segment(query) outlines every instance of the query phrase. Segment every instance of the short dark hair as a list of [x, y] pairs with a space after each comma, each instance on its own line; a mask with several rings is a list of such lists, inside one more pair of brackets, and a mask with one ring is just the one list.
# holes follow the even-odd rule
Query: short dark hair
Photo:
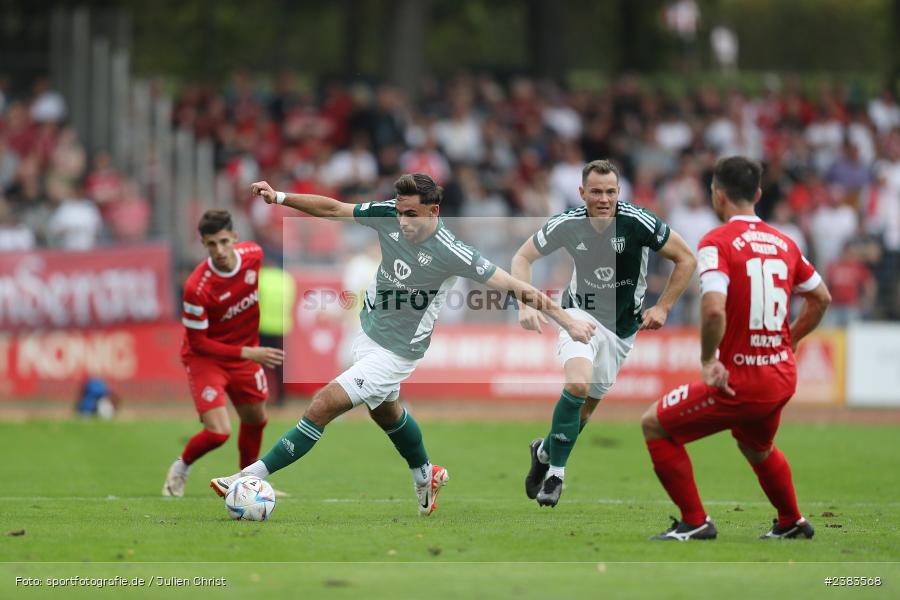
[[616, 176], [617, 184], [619, 183], [620, 177], [618, 168], [610, 161], [603, 159], [601, 160], [595, 160], [590, 162], [585, 165], [582, 171], [582, 185], [584, 185], [591, 172], [596, 172], [602, 175], [612, 173]]
[[714, 167], [713, 178], [713, 183], [716, 188], [723, 190], [730, 201], [737, 203], [753, 203], [761, 183], [762, 167], [758, 162], [742, 156], [732, 156], [719, 159]]
[[201, 236], [214, 234], [226, 229], [229, 231], [233, 231], [233, 224], [231, 215], [227, 210], [217, 209], [207, 210], [202, 216], [198, 224], [198, 230]]
[[441, 204], [443, 188], [437, 185], [429, 175], [421, 173], [403, 174], [394, 184], [394, 190], [397, 195], [418, 195], [422, 204]]

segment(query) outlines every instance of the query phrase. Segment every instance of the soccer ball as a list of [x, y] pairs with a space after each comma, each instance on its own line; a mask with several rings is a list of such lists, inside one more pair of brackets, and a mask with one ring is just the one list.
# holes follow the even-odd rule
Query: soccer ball
[[233, 483], [225, 497], [225, 505], [229, 515], [232, 519], [239, 520], [264, 521], [268, 519], [275, 507], [275, 494], [271, 485], [266, 481], [254, 476], [246, 476], [240, 478]]

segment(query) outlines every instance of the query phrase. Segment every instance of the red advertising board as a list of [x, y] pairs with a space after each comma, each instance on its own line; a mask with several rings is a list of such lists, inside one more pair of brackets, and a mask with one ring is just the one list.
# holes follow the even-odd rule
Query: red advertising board
[[[97, 328], [0, 333], [0, 401], [28, 398], [74, 400], [82, 381], [89, 375], [105, 378], [126, 401], [176, 400], [189, 395], [179, 356], [184, 327], [175, 320]], [[439, 321], [430, 349], [411, 378], [404, 385], [404, 397], [429, 400], [515, 401], [525, 399], [555, 399], [562, 385], [562, 369], [556, 354], [556, 328], [548, 325], [543, 334], [521, 330], [515, 322], [502, 324], [448, 323]], [[340, 279], [332, 272], [297, 272], [297, 301], [293, 309], [296, 325], [285, 343], [287, 358], [285, 377], [291, 391], [308, 395], [335, 377], [347, 365], [347, 346], [357, 330], [351, 298], [340, 295]], [[666, 327], [659, 331], [641, 332], [608, 397], [612, 400], [628, 402], [650, 402], [674, 387], [699, 379], [699, 340], [696, 328]], [[844, 397], [844, 334], [840, 331], [817, 331], [801, 345], [797, 360], [799, 383], [794, 402], [841, 403]]]
[[172, 321], [167, 323], [139, 324], [92, 330], [56, 330], [44, 332], [0, 335], [0, 400], [13, 400], [28, 398], [74, 401], [83, 382], [89, 376], [102, 377], [127, 402], [188, 398], [188, 389], [180, 359], [180, 349], [183, 332], [182, 324]]
[[[516, 323], [499, 324], [443, 323], [439, 320], [429, 350], [403, 388], [404, 397], [423, 399], [515, 400], [558, 397], [563, 382], [562, 369], [556, 354], [557, 331], [554, 326], [546, 327], [543, 334], [522, 330]], [[356, 330], [347, 320], [346, 304], [340, 296], [341, 281], [334, 272], [294, 272], [298, 285], [295, 312], [296, 326], [286, 343], [287, 357], [286, 378], [297, 392], [311, 392], [335, 377], [347, 364], [347, 356], [340, 353]], [[608, 396], [610, 400], [629, 402], [650, 402], [679, 385], [700, 380], [698, 329], [666, 326], [663, 330], [640, 332], [635, 345]], [[843, 331], [816, 331], [801, 346], [798, 355], [798, 387], [795, 402], [841, 404], [844, 398], [844, 349]]]
[[174, 318], [170, 279], [170, 253], [167, 246], [160, 244], [148, 244], [80, 252], [56, 251], [51, 250], [22, 253], [0, 253], [0, 331], [31, 331], [38, 329], [83, 328], [141, 322], [151, 322]]

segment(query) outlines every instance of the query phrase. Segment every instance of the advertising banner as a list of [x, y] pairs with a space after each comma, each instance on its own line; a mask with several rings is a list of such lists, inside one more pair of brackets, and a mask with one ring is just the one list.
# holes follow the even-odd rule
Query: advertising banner
[[148, 244], [80, 252], [46, 250], [22, 253], [0, 253], [0, 331], [5, 332], [50, 329], [102, 327], [128, 323], [152, 322], [174, 318], [170, 278], [170, 251], [164, 244]]
[[850, 406], [891, 407], [900, 406], [900, 323], [858, 323], [850, 326], [847, 333], [848, 340], [847, 401]]
[[70, 401], [74, 402], [84, 381], [90, 376], [103, 378], [125, 402], [137, 401], [175, 400], [189, 397], [184, 371], [180, 362], [180, 351], [183, 329], [180, 323], [172, 321], [167, 323], [139, 324], [92, 330], [56, 330], [43, 332], [0, 335], [0, 400], [8, 401], [29, 398]]
[[[521, 329], [516, 322], [497, 323], [444, 322], [439, 318], [429, 349], [403, 387], [404, 397], [424, 399], [513, 400], [557, 397], [563, 384], [563, 372], [556, 353], [557, 330], [554, 325], [546, 326], [542, 334]], [[296, 271], [297, 288], [296, 325], [285, 345], [288, 355], [285, 376], [292, 390], [299, 393], [310, 393], [336, 376], [350, 365], [350, 345], [359, 328], [352, 296], [343, 291], [340, 278], [331, 272]], [[608, 397], [612, 400], [630, 402], [650, 402], [677, 386], [700, 380], [700, 345], [698, 328], [666, 327], [661, 330], [641, 332]], [[794, 402], [817, 404], [839, 404], [844, 402], [844, 333], [838, 330], [816, 331], [802, 343], [797, 356], [798, 384]]]

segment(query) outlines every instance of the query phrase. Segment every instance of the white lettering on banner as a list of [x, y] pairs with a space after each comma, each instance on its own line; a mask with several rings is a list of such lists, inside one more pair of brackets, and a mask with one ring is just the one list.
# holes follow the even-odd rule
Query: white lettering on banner
[[699, 339], [695, 338], [680, 337], [670, 339], [666, 345], [664, 354], [666, 361], [666, 368], [673, 371], [678, 370], [692, 370], [697, 368], [700, 352], [700, 346]]
[[38, 257], [27, 257], [18, 264], [15, 272], [0, 274], [0, 325], [10, 328], [49, 325], [59, 327], [82, 326], [93, 324], [108, 324], [125, 321], [145, 321], [158, 319], [164, 313], [158, 297], [157, 273], [151, 268], [109, 268], [98, 272], [76, 271], [44, 275], [45, 261]]
[[803, 350], [798, 359], [797, 364], [798, 378], [813, 381], [828, 381], [834, 379], [834, 365], [833, 360], [829, 358], [821, 341], [814, 339], [805, 339], [803, 345]]
[[41, 379], [54, 380], [78, 379], [86, 375], [94, 375], [116, 380], [126, 380], [133, 377], [137, 369], [137, 359], [133, 336], [126, 332], [100, 333], [55, 332], [47, 334], [23, 336], [19, 339], [16, 369], [18, 375], [23, 378], [37, 377]]
[[665, 345], [655, 336], [646, 336], [642, 338], [640, 343], [635, 345], [629, 354], [628, 361], [628, 365], [635, 368], [646, 369], [656, 369], [660, 367], [664, 358]]

